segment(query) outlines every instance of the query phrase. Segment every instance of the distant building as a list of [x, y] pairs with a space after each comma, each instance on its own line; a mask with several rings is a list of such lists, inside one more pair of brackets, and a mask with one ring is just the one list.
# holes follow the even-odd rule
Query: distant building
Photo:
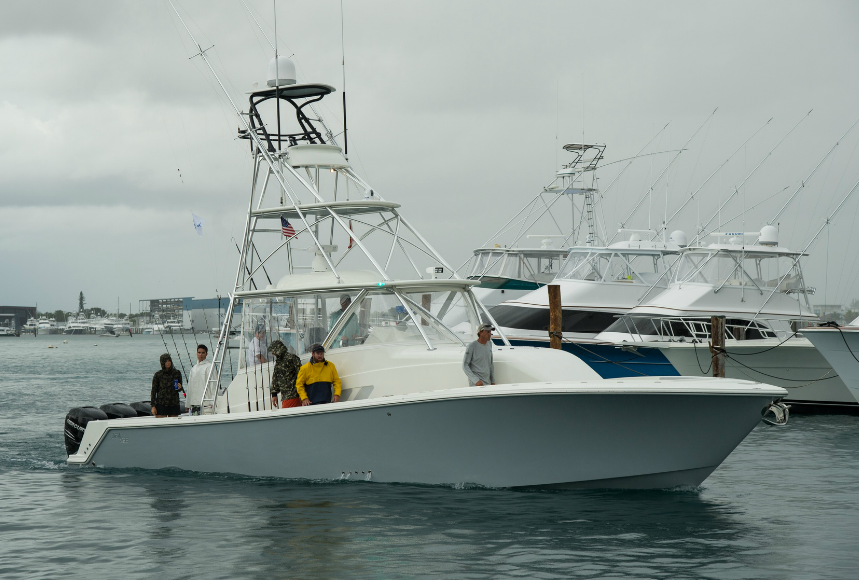
[[844, 310], [843, 305], [837, 304], [820, 304], [813, 306], [813, 312], [819, 317], [829, 320], [840, 320], [843, 316]]
[[183, 317], [183, 304], [187, 297], [180, 297], [176, 298], [163, 298], [140, 300], [138, 310], [149, 323], [158, 321], [164, 323], [170, 320], [182, 321]]
[[36, 318], [36, 307], [14, 306], [0, 306], [0, 325], [7, 325], [20, 331], [29, 318]]
[[[196, 331], [210, 331], [214, 329], [219, 330], [231, 302], [228, 297], [206, 299], [185, 298], [182, 305], [183, 313], [182, 321], [184, 329], [189, 330], [193, 328]], [[239, 328], [241, 317], [236, 315], [242, 311], [240, 305], [234, 313], [232, 327]]]

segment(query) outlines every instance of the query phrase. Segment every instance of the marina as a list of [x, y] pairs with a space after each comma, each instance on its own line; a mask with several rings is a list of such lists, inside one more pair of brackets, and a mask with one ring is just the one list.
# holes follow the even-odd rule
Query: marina
[[[853, 482], [859, 475], [859, 440], [853, 416], [793, 415], [787, 429], [760, 424], [700, 488], [650, 491], [596, 490], [520, 492], [475, 487], [390, 485], [360, 481], [327, 482], [258, 477], [215, 476], [174, 470], [83, 470], [66, 466], [65, 450], [56, 432], [70, 406], [140, 398], [164, 345], [156, 335], [101, 342], [94, 348], [92, 337], [72, 336], [56, 350], [46, 348], [56, 337], [37, 336], [37, 349], [18, 339], [0, 350], [0, 428], [5, 443], [0, 453], [0, 501], [23, 508], [8, 511], [3, 522], [4, 577], [24, 578], [33, 570], [56, 576], [72, 566], [112, 569], [112, 573], [143, 577], [155, 573], [172, 574], [163, 563], [138, 560], [141, 551], [168, 551], [167, 564], [217, 578], [281, 575], [287, 563], [291, 574], [351, 578], [412, 576], [416, 567], [449, 578], [472, 574], [566, 577], [581, 575], [673, 577], [684, 576], [779, 578], [798, 577], [847, 578], [859, 563], [852, 540], [859, 531], [859, 498]], [[307, 530], [303, 550], [332, 554], [325, 559], [289, 557], [282, 552], [282, 537], [293, 537], [297, 525]], [[186, 538], [182, 554], [175, 552], [176, 537]]]
[[[14, 146], [3, 150], [0, 313], [0, 575], [5, 579], [69, 576], [151, 578], [852, 578], [857, 567], [859, 444], [859, 270], [855, 234], [859, 210], [859, 114], [849, 96], [857, 82], [840, 68], [859, 52], [849, 41], [859, 10], [844, 4], [789, 11], [768, 2], [746, 7], [662, 3], [582, 6], [560, 3], [441, 4], [224, 2], [169, 0], [162, 5], [4, 6], [6, 71], [0, 121]], [[34, 71], [51, 61], [50, 84]], [[811, 43], [833, 58], [811, 58]]]

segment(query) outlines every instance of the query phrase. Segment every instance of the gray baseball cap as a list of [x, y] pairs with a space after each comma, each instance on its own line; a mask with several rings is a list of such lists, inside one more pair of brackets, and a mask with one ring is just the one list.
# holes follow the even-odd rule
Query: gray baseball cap
[[491, 324], [488, 323], [484, 323], [479, 326], [477, 330], [478, 334], [483, 331], [485, 330], [494, 331], [495, 327]]

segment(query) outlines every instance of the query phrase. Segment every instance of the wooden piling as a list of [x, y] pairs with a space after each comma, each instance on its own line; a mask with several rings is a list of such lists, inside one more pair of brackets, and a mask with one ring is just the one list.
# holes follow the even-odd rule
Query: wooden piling
[[550, 318], [549, 323], [549, 327], [550, 347], [554, 349], [562, 349], [562, 313], [560, 291], [560, 285], [548, 285], [549, 307]]
[[710, 348], [712, 356], [712, 371], [713, 377], [725, 378], [725, 356], [724, 352], [726, 335], [725, 320], [725, 316], [711, 316], [711, 344]]

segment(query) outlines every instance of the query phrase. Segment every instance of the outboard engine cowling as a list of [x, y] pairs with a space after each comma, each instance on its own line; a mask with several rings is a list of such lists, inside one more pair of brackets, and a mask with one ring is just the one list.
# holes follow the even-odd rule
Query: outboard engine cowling
[[151, 401], [132, 402], [129, 406], [135, 410], [138, 416], [152, 416], [151, 409]]
[[106, 414], [109, 419], [116, 419], [136, 417], [138, 416], [137, 411], [129, 405], [122, 403], [113, 403], [111, 404], [106, 404], [99, 407]]
[[107, 414], [99, 408], [89, 406], [87, 407], [74, 408], [70, 410], [65, 419], [64, 428], [64, 437], [67, 454], [70, 455], [75, 454], [78, 450], [88, 422], [95, 420], [108, 420]]

